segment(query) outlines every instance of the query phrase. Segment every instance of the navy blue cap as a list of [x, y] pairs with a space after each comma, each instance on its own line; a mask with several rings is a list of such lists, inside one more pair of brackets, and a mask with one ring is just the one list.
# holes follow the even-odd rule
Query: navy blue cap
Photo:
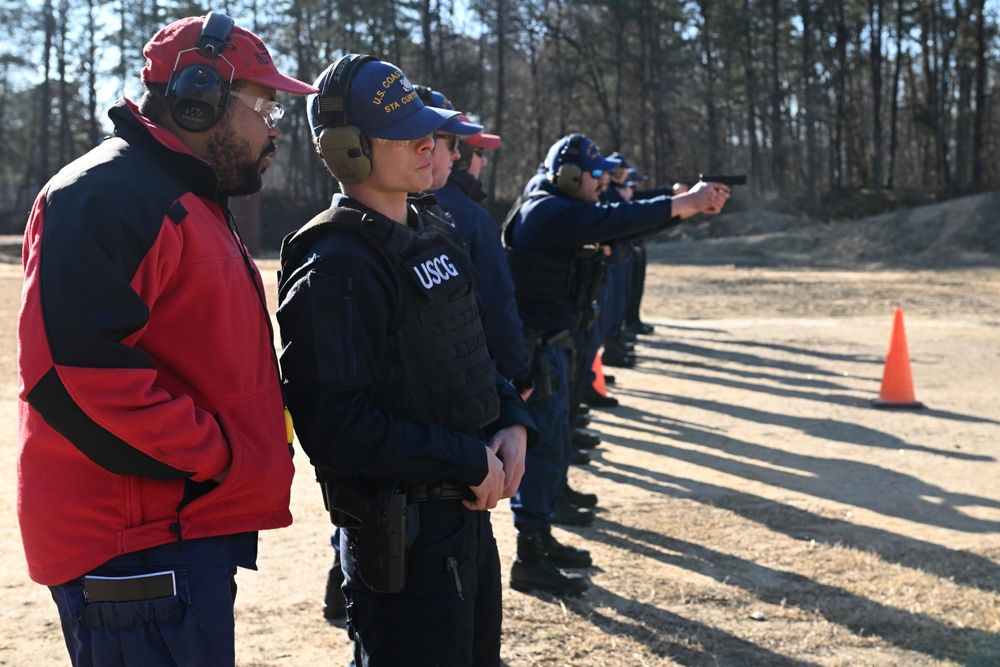
[[[417, 139], [431, 134], [461, 112], [426, 106], [405, 74], [393, 64], [375, 59], [362, 63], [352, 76], [347, 94], [347, 123], [357, 127], [363, 135], [376, 138], [403, 140]], [[319, 76], [314, 85], [321, 92], [308, 98], [308, 115], [313, 134], [318, 137], [330, 121], [329, 116], [320, 111], [320, 100], [336, 91], [333, 82], [337, 63], [333, 63]]]
[[567, 154], [566, 148], [574, 135], [564, 137], [551, 146], [548, 152], [544, 163], [549, 173], [555, 174], [561, 165], [567, 163], [578, 165], [584, 171], [590, 172], [598, 169], [609, 172], [620, 166], [621, 160], [602, 156], [598, 147], [592, 140], [582, 134], [578, 140], [578, 155]]
[[[458, 135], [463, 138], [471, 137], [482, 132], [484, 126], [474, 123], [467, 117], [460, 115], [448, 120], [444, 125], [439, 128], [441, 132]], [[415, 86], [423, 102], [429, 106], [442, 109], [455, 110], [454, 106], [444, 93], [424, 86]]]

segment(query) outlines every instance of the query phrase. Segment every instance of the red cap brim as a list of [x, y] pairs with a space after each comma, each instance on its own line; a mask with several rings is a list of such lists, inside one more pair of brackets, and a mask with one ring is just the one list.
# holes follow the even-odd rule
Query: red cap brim
[[480, 133], [473, 136], [462, 140], [474, 147], [479, 147], [485, 149], [496, 149], [500, 147], [501, 143], [501, 137], [494, 134]]

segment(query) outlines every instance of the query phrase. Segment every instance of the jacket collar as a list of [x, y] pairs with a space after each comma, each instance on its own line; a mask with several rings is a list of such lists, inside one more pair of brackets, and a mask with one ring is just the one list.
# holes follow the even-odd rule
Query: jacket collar
[[193, 154], [180, 139], [166, 128], [155, 123], [141, 114], [135, 104], [129, 100], [121, 97], [107, 113], [114, 124], [114, 136], [118, 137], [131, 146], [154, 153], [157, 159], [162, 161], [173, 177], [184, 183], [186, 187], [198, 196], [218, 201], [218, 182], [214, 169], [210, 163]]

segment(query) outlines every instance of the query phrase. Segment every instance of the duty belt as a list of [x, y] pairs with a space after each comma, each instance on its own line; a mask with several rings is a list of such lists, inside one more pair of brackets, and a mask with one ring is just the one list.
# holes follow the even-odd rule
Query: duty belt
[[446, 479], [442, 479], [432, 483], [412, 485], [407, 488], [407, 502], [412, 503], [454, 500], [471, 500], [473, 496], [468, 485]]

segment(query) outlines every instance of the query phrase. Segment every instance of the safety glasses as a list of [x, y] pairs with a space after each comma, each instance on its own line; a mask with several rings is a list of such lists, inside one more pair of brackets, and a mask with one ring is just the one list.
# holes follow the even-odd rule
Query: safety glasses
[[269, 128], [274, 129], [284, 114], [284, 107], [279, 103], [273, 100], [263, 98], [236, 91], [230, 91], [230, 93], [256, 112], [262, 117]]

